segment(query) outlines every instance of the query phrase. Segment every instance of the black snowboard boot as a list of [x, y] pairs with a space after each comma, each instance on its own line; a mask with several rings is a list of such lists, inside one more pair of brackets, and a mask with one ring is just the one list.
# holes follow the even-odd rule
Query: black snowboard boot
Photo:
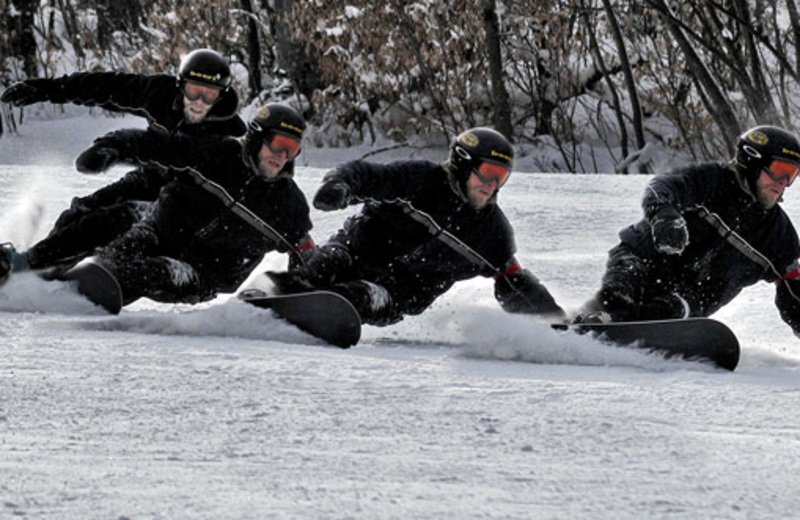
[[15, 272], [24, 271], [29, 269], [27, 254], [17, 252], [13, 245], [10, 243], [0, 244], [0, 285], [3, 285], [8, 278], [11, 272]]

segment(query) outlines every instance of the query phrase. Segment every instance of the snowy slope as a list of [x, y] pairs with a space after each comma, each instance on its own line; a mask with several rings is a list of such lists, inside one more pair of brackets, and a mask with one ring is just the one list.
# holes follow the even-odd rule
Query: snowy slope
[[[743, 345], [742, 363], [735, 373], [601, 345], [586, 338], [560, 335], [534, 320], [502, 313], [492, 298], [490, 281], [478, 280], [460, 284], [423, 315], [384, 329], [365, 327], [363, 344], [346, 352], [330, 348], [263, 312], [223, 298], [195, 308], [140, 302], [111, 318], [72, 294], [69, 287], [19, 275], [0, 289], [0, 517], [82, 518], [797, 518], [800, 504], [793, 480], [800, 470], [800, 343], [780, 320], [772, 303], [773, 289], [765, 284], [749, 289], [716, 317], [734, 329]], [[517, 231], [519, 258], [539, 276], [565, 307], [576, 309], [597, 288], [608, 248], [615, 244], [617, 229], [637, 218], [645, 177], [549, 175], [516, 173], [499, 197]], [[55, 165], [17, 165], [0, 139], [0, 239], [24, 245], [41, 236], [73, 195], [88, 193], [122, 173], [120, 168], [104, 176], [81, 176], [65, 161]], [[324, 240], [349, 212], [313, 213], [316, 241]], [[325, 170], [302, 167], [297, 180], [310, 197]], [[789, 190], [786, 209], [800, 223], [800, 196]], [[262, 267], [281, 268], [286, 260], [270, 254]]]

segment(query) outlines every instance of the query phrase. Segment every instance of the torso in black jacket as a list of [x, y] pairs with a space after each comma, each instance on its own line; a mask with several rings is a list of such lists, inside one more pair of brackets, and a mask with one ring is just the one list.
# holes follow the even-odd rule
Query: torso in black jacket
[[[797, 233], [785, 212], [777, 205], [767, 211], [742, 188], [735, 172], [721, 164], [707, 163], [654, 178], [647, 190], [643, 202], [646, 214], [653, 214], [653, 208], [666, 204], [676, 207], [687, 221], [690, 243], [681, 255], [669, 255], [657, 253], [653, 244], [650, 225], [645, 219], [621, 231], [620, 238], [642, 257], [652, 262], [651, 282], [670, 280], [670, 288], [688, 300], [694, 316], [708, 316], [729, 302], [744, 288], [762, 280], [772, 282], [790, 271], [800, 254]], [[722, 237], [718, 231], [702, 218], [698, 210], [702, 207], [720, 216], [726, 225], [743, 238], [773, 264], [779, 276], [747, 258]]]
[[[164, 188], [154, 209], [144, 222], [156, 231], [164, 254], [191, 263], [202, 277], [214, 279], [219, 290], [230, 291], [238, 287], [266, 253], [275, 250], [286, 252], [300, 245], [312, 226], [305, 196], [289, 176], [282, 176], [271, 182], [257, 176], [243, 153], [243, 145], [238, 139], [209, 137], [192, 138], [179, 134], [168, 136], [152, 131], [127, 130], [116, 133], [129, 143], [130, 158], [139, 162], [172, 166], [178, 173], [177, 179]], [[234, 201], [279, 232], [286, 241], [274, 242], [228, 208]], [[197, 184], [198, 174], [223, 189], [233, 199], [225, 203]]]
[[[447, 172], [442, 165], [424, 161], [404, 161], [383, 165], [358, 161], [339, 167], [339, 175], [345, 176], [356, 197], [366, 200], [362, 211], [349, 219], [334, 240], [347, 246], [353, 256], [359, 277], [383, 285], [393, 294], [396, 303], [402, 306], [405, 313], [414, 314], [421, 312], [457, 281], [479, 276], [491, 276], [497, 273], [488, 264], [502, 270], [512, 258], [515, 251], [512, 229], [500, 208], [491, 203], [481, 210], [472, 209], [451, 187]], [[416, 209], [430, 216], [441, 227], [455, 236], [487, 260], [488, 265], [477, 265], [433, 236], [427, 228], [404, 213], [402, 206], [395, 199], [407, 201]]]
[[233, 88], [225, 91], [203, 121], [196, 124], [187, 124], [184, 119], [183, 104], [183, 96], [175, 76], [165, 74], [143, 75], [114, 72], [78, 72], [58, 79], [60, 86], [51, 97], [50, 101], [56, 103], [70, 103], [89, 106], [98, 106], [111, 111], [128, 113], [146, 118], [150, 126], [168, 132], [180, 131], [194, 135], [208, 134], [238, 136], [246, 134], [246, 125], [237, 114], [238, 110], [238, 96]]

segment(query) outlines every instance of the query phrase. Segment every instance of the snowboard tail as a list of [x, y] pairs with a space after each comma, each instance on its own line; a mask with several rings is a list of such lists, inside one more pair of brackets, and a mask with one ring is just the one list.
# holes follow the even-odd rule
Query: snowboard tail
[[331, 344], [341, 348], [348, 348], [357, 344], [361, 335], [361, 319], [353, 304], [337, 293], [326, 291], [315, 291], [313, 292], [283, 295], [267, 296], [263, 294], [245, 292], [239, 296], [241, 300], [258, 307], [270, 309], [280, 317], [296, 326], [300, 329]]
[[581, 334], [589, 333], [601, 340], [620, 346], [634, 346], [638, 348], [662, 353], [668, 358], [679, 356], [688, 360], [709, 361], [718, 367], [733, 371], [737, 367], [740, 357], [740, 348], [738, 340], [732, 331], [725, 325], [715, 320], [707, 318], [691, 318], [680, 320], [665, 320], [630, 322], [615, 322], [604, 324], [588, 324], [552, 325], [558, 330], [571, 330]]

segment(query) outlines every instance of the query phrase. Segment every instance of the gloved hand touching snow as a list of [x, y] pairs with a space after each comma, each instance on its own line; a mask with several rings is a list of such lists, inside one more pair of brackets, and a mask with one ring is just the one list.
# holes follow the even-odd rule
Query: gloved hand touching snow
[[322, 186], [319, 188], [313, 199], [313, 204], [315, 208], [325, 211], [330, 211], [344, 209], [349, 203], [351, 199], [351, 190], [349, 185], [343, 180], [337, 177], [335, 169], [325, 175]]
[[649, 220], [651, 227], [653, 240], [656, 248], [659, 252], [671, 255], [680, 255], [689, 244], [689, 234], [687, 224], [685, 220], [679, 212], [672, 206], [667, 205], [660, 208]]

